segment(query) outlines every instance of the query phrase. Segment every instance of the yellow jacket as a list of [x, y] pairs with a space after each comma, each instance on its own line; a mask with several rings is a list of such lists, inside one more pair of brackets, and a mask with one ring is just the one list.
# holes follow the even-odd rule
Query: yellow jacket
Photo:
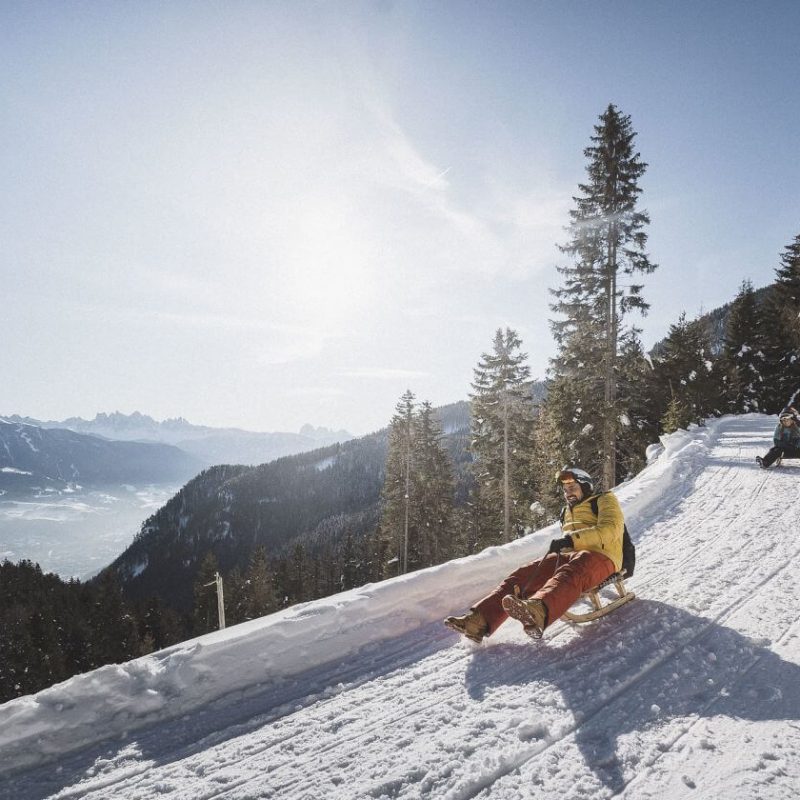
[[[575, 550], [589, 550], [601, 553], [613, 561], [617, 572], [622, 567], [622, 549], [624, 525], [624, 517], [616, 496], [609, 492], [587, 497], [571, 508], [567, 507], [562, 520], [562, 531], [571, 536]], [[596, 498], [597, 514], [592, 511], [592, 498]]]

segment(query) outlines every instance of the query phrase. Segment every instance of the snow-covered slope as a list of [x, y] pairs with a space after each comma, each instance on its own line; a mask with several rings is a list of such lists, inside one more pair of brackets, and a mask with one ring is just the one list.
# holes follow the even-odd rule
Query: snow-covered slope
[[800, 464], [791, 462], [769, 473], [757, 469], [752, 459], [768, 446], [774, 420], [757, 414], [714, 421], [706, 428], [672, 435], [656, 460], [634, 480], [617, 490], [638, 548], [637, 574], [629, 583], [638, 599], [606, 618], [582, 627], [555, 623], [540, 643], [531, 643], [512, 620], [483, 646], [469, 645], [439, 624], [443, 615], [464, 609], [520, 562], [543, 553], [554, 530], [543, 530], [513, 544], [396, 580], [355, 590], [198, 639], [118, 667], [106, 667], [0, 708], [0, 798], [56, 798], [453, 798], [793, 798], [800, 794], [800, 644], [797, 506], [800, 495]]

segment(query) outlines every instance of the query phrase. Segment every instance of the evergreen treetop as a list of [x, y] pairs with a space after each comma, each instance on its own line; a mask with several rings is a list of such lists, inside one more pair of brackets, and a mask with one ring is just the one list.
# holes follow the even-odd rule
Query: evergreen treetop
[[[604, 486], [613, 488], [621, 472], [616, 465], [620, 424], [630, 417], [618, 389], [620, 345], [624, 332], [621, 321], [631, 309], [645, 314], [648, 308], [640, 283], [623, 281], [623, 276], [651, 273], [656, 267], [646, 253], [648, 213], [636, 207], [642, 190], [638, 182], [647, 167], [633, 145], [635, 135], [630, 118], [610, 103], [595, 127], [590, 145], [584, 150], [588, 180], [578, 185], [581, 194], [573, 198], [576, 206], [570, 211], [569, 240], [559, 249], [572, 257], [572, 264], [557, 267], [564, 283], [552, 292], [556, 298], [551, 307], [561, 318], [551, 322], [559, 353], [551, 362], [550, 378], [555, 397], [549, 404], [543, 431], [560, 452], [570, 451], [579, 438], [586, 437], [588, 424], [597, 444], [595, 459], [588, 441], [581, 448], [591, 463], [599, 460]], [[587, 408], [591, 408], [591, 423], [581, 420]]]

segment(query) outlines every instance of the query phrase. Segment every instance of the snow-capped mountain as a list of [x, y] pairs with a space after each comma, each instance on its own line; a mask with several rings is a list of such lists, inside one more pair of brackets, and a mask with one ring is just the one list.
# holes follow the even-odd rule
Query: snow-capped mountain
[[33, 424], [39, 427], [64, 429], [120, 441], [143, 441], [174, 445], [198, 458], [206, 466], [217, 464], [262, 464], [283, 456], [304, 452], [323, 446], [352, 439], [352, 435], [343, 430], [335, 431], [305, 424], [298, 433], [281, 432], [269, 433], [254, 432], [235, 428], [217, 428], [195, 425], [182, 418], [159, 421], [137, 411], [129, 415], [118, 413], [98, 413], [92, 421], [74, 417], [59, 421], [42, 421], [16, 416], [1, 418], [13, 422]]
[[769, 445], [774, 420], [759, 414], [713, 420], [707, 427], [668, 436], [647, 469], [616, 490], [638, 549], [636, 576], [627, 583], [638, 598], [605, 618], [581, 627], [557, 621], [536, 644], [511, 620], [481, 646], [472, 645], [441, 626], [442, 616], [463, 610], [520, 563], [542, 555], [556, 529], [547, 528], [510, 544], [410, 575], [353, 590], [193, 640], [119, 666], [108, 666], [0, 706], [0, 797], [18, 800], [64, 797], [104, 800], [139, 798], [470, 798], [594, 800], [598, 798], [745, 798], [767, 800], [796, 797], [800, 781], [800, 631], [796, 606], [800, 569], [795, 532], [799, 466], [792, 461], [765, 473], [752, 460]]
[[0, 489], [23, 492], [39, 489], [61, 489], [70, 484], [106, 485], [137, 482], [156, 483], [182, 482], [203, 469], [203, 463], [193, 456], [173, 446], [151, 442], [147, 443], [113, 441], [64, 429], [49, 429], [26, 423], [0, 420]]

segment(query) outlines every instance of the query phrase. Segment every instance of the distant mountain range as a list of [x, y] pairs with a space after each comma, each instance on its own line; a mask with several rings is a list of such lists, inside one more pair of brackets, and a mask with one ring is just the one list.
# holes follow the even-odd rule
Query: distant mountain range
[[62, 491], [76, 484], [87, 485], [182, 483], [201, 471], [204, 465], [197, 457], [173, 446], [159, 443], [125, 442], [113, 441], [64, 429], [50, 429], [28, 423], [0, 419], [0, 490], [14, 494], [36, 491]]
[[333, 431], [304, 424], [299, 433], [262, 433], [233, 428], [217, 428], [194, 425], [182, 418], [169, 419], [161, 422], [138, 412], [128, 415], [115, 412], [110, 414], [100, 413], [91, 421], [76, 417], [58, 421], [43, 421], [16, 415], [0, 418], [12, 423], [25, 424], [45, 429], [62, 429], [115, 441], [156, 443], [175, 446], [196, 459], [201, 468], [217, 464], [239, 464], [252, 465], [264, 463], [284, 456], [304, 452], [331, 444], [350, 440], [354, 437], [345, 430]]

